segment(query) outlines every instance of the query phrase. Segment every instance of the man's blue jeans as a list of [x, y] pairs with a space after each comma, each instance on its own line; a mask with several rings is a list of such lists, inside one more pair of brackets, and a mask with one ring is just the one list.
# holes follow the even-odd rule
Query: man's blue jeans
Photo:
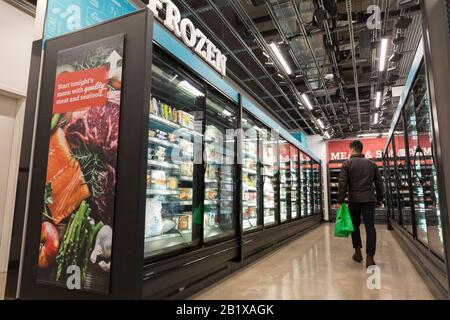
[[355, 231], [352, 234], [352, 242], [354, 248], [362, 248], [362, 245], [360, 232], [361, 216], [363, 217], [364, 222], [367, 236], [366, 245], [366, 251], [367, 255], [371, 256], [375, 256], [376, 248], [376, 242], [375, 215], [375, 210], [376, 206], [375, 203], [358, 203], [350, 202], [349, 205], [349, 209]]

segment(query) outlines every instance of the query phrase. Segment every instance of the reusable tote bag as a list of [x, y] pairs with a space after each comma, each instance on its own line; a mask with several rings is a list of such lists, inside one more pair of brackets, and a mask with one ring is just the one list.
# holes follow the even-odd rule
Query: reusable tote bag
[[334, 231], [334, 236], [337, 237], [341, 237], [348, 238], [353, 231], [354, 233], [354, 229], [349, 211], [347, 204], [343, 203], [337, 212], [336, 219], [336, 223]]

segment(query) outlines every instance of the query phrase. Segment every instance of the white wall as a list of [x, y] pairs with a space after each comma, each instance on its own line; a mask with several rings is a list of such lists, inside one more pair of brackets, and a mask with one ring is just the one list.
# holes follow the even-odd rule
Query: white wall
[[318, 135], [313, 136], [308, 136], [308, 147], [322, 162], [322, 170], [324, 199], [323, 206], [324, 204], [324, 219], [327, 220], [329, 219], [328, 202], [329, 202], [328, 191], [327, 167], [327, 146], [326, 141], [324, 141], [322, 137]]
[[8, 259], [13, 222], [13, 218], [16, 194], [16, 188], [20, 155], [20, 149], [23, 127], [23, 123], [25, 107], [25, 99], [0, 90], [0, 138], [0, 154], [8, 156], [0, 157], [0, 273], [7, 271]]
[[0, 1], [0, 39], [1, 43], [0, 56], [0, 89], [22, 95], [26, 95], [27, 86], [32, 43], [34, 35], [34, 18], [26, 14], [3, 1]]
[[0, 1], [0, 41], [1, 45], [0, 52], [0, 136], [2, 140], [0, 147], [2, 156], [0, 163], [0, 212], [0, 272], [6, 272], [13, 219], [14, 204], [19, 162], [20, 151], [25, 105], [25, 100], [27, 88], [32, 44], [36, 34], [35, 29], [34, 18], [1, 0]]

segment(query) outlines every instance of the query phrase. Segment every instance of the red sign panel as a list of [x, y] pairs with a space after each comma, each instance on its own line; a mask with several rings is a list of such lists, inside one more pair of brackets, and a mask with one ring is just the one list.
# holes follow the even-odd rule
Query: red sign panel
[[[328, 161], [344, 161], [350, 158], [350, 154], [349, 145], [354, 139], [350, 139], [348, 140], [337, 140], [328, 142], [328, 151], [327, 153]], [[382, 155], [386, 142], [386, 138], [370, 138], [366, 139], [359, 139], [364, 145], [364, 150], [363, 152], [367, 159], [381, 159]]]
[[105, 106], [107, 102], [108, 86], [108, 71], [106, 67], [101, 67], [99, 68], [91, 69], [75, 72], [68, 72], [57, 75], [55, 82], [55, 89], [53, 107], [53, 114], [58, 114], [83, 110], [93, 107]]

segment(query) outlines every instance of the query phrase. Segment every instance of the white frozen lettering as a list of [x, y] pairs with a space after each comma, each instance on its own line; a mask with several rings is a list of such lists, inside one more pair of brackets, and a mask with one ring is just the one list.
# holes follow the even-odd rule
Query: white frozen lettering
[[163, 9], [163, 4], [165, 4], [165, 18], [163, 22], [167, 29], [174, 33], [179, 38], [181, 38], [185, 45], [193, 50], [204, 60], [223, 76], [226, 76], [226, 70], [227, 58], [206, 36], [202, 31], [195, 27], [195, 26], [190, 19], [186, 18], [181, 19], [181, 14], [179, 8], [170, 0], [150, 0], [147, 6], [153, 13], [155, 17], [159, 17], [159, 11]]

